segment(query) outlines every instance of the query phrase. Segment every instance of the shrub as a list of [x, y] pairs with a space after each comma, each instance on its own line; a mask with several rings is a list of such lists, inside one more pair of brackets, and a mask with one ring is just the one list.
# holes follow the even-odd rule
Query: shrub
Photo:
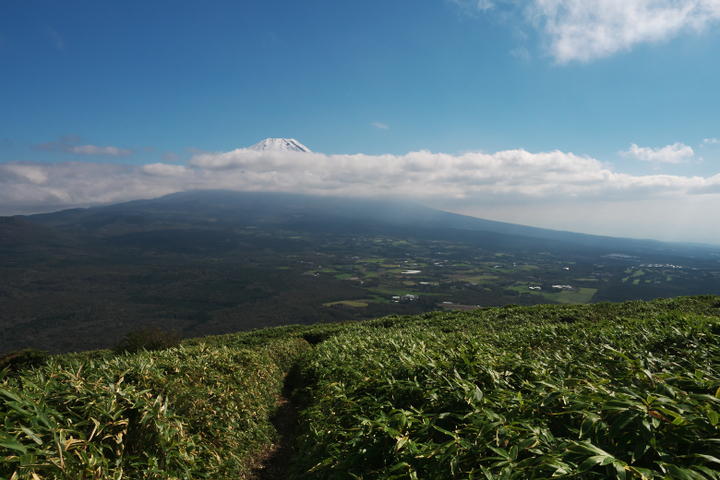
[[49, 352], [35, 349], [25, 349], [23, 350], [13, 351], [3, 355], [0, 355], [0, 373], [7, 368], [10, 376], [20, 371], [34, 367], [37, 367], [45, 363], [49, 356]]
[[144, 350], [151, 351], [162, 350], [177, 347], [182, 339], [181, 334], [177, 331], [168, 331], [158, 327], [151, 328], [147, 327], [143, 327], [139, 329], [127, 332], [116, 348], [114, 349], [116, 353], [134, 353]]

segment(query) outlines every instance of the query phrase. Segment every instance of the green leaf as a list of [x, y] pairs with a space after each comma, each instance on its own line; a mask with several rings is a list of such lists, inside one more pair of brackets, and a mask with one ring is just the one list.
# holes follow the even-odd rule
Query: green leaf
[[654, 477], [652, 470], [648, 469], [630, 466], [628, 468], [629, 471], [636, 473], [641, 476], [641, 480], [652, 480]]
[[609, 430], [608, 435], [610, 439], [616, 439], [621, 431], [635, 418], [641, 413], [636, 410], [627, 410], [614, 422]]
[[650, 450], [651, 446], [650, 445], [642, 442], [640, 442], [636, 447], [633, 452], [631, 461], [634, 463], [646, 453], [649, 448]]
[[480, 467], [487, 480], [495, 480], [496, 478], [497, 477], [493, 474], [483, 466], [481, 465]]
[[511, 460], [511, 456], [505, 449], [488, 446], [488, 448], [489, 448], [495, 452], [503, 458], [507, 460]]
[[638, 408], [643, 406], [635, 402], [624, 400], [615, 400], [607, 402], [603, 407], [603, 410], [619, 410], [623, 411], [634, 407]]
[[580, 474], [585, 472], [589, 470], [595, 466], [600, 464], [607, 458], [612, 458], [605, 455], [599, 455], [593, 456], [588, 458], [581, 463], [578, 467], [577, 473]]
[[411, 467], [409, 466], [411, 465], [406, 462], [399, 462], [392, 467], [391, 466], [390, 471], [394, 471], [400, 468], [407, 467]]
[[583, 441], [579, 442], [572, 441], [567, 450], [578, 453], [589, 453], [605, 457], [614, 458], [611, 454], [603, 450], [598, 447], [587, 441]]
[[720, 403], [720, 399], [715, 396], [706, 394], [691, 394], [690, 397], [696, 400], [705, 400], [710, 401], [716, 403]]
[[507, 480], [509, 479], [512, 472], [512, 468], [510, 466], [503, 468], [500, 475], [498, 480]]
[[597, 422], [601, 420], [601, 417], [595, 414], [590, 413], [586, 416], [581, 425], [579, 438], [581, 438], [587, 434]]
[[21, 452], [26, 455], [27, 449], [19, 442], [18, 442], [16, 438], [9, 436], [5, 431], [0, 431], [0, 446], [17, 451]]
[[43, 445], [43, 441], [33, 432], [29, 429], [21, 425], [21, 429], [34, 441], [39, 445]]
[[695, 453], [697, 454], [691, 454], [683, 456], [683, 457], [688, 458], [688, 457], [693, 458], [701, 458], [708, 461], [720, 464], [720, 460], [716, 457], [709, 455], [701, 454]]
[[618, 479], [621, 480], [626, 480], [626, 473], [625, 464], [622, 462], [618, 461], [614, 461], [613, 464], [616, 470], [616, 474]]
[[517, 445], [513, 445], [510, 449], [509, 454], [510, 458], [512, 461], [516, 461], [517, 460], [518, 452], [518, 447]]
[[718, 413], [711, 409], [707, 409], [707, 415], [710, 422], [712, 426], [716, 426], [717, 425], [719, 420], [720, 420], [720, 415], [719, 417]]
[[708, 468], [704, 466], [699, 465], [695, 465], [694, 468], [697, 470], [702, 472], [709, 477], [714, 480], [717, 480], [720, 476], [718, 475], [718, 471], [711, 470]]
[[695, 473], [688, 469], [684, 469], [672, 464], [663, 463], [662, 464], [673, 477], [682, 480], [697, 480], [698, 478], [702, 479], [703, 477]]

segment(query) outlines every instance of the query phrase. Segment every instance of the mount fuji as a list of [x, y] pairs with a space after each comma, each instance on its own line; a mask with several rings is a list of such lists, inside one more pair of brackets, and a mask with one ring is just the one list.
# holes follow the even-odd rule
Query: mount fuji
[[251, 150], [262, 151], [287, 151], [311, 153], [309, 149], [294, 139], [276, 138], [268, 138], [248, 148]]

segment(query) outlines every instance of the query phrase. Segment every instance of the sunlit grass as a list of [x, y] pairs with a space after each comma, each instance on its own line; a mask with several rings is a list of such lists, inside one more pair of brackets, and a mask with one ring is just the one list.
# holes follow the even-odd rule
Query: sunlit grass
[[[486, 308], [468, 312], [434, 312], [418, 316], [393, 316], [361, 322], [283, 327], [185, 341], [179, 348], [125, 355], [102, 351], [53, 357], [35, 369], [0, 372], [0, 479], [242, 478], [254, 455], [277, 439], [270, 419], [283, 383], [296, 387], [293, 398], [302, 415], [292, 478], [529, 479], [538, 478], [615, 479], [720, 479], [720, 296], [705, 296], [618, 304]], [[387, 301], [379, 296], [347, 302]], [[592, 296], [593, 289], [582, 289], [574, 295]]]

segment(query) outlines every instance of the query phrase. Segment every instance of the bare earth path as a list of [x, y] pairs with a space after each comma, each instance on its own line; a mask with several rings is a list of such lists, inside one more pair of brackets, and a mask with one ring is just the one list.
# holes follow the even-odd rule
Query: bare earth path
[[293, 452], [294, 433], [298, 417], [297, 411], [288, 399], [289, 392], [283, 391], [283, 395], [278, 398], [278, 408], [271, 420], [281, 438], [257, 457], [246, 480], [285, 480], [290, 466]]

